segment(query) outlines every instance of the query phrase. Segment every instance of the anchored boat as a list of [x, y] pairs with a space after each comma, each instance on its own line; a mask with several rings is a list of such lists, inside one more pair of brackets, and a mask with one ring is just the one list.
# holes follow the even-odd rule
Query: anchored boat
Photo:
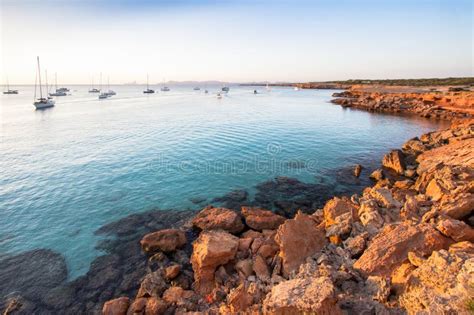
[[[34, 105], [36, 109], [43, 109], [55, 106], [55, 102], [52, 98], [48, 97], [43, 97], [41, 75], [40, 65], [39, 56], [37, 56], [37, 60], [38, 74], [37, 78], [39, 79], [39, 86], [40, 98], [39, 98], [32, 104]], [[37, 85], [35, 80], [35, 100], [36, 98], [36, 89]]]

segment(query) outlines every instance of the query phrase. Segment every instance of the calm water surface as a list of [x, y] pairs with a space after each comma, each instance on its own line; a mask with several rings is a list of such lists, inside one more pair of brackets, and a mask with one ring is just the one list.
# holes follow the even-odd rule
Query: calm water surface
[[99, 237], [93, 234], [100, 226], [133, 213], [154, 209], [177, 209], [198, 208], [189, 200], [195, 198], [210, 200], [236, 189], [245, 189], [253, 194], [255, 185], [279, 175], [291, 176], [307, 182], [331, 179], [332, 171], [359, 163], [376, 163], [388, 149], [398, 147], [409, 138], [434, 129], [440, 126], [429, 120], [382, 115], [346, 109], [328, 103], [334, 91], [275, 88], [253, 96], [253, 88], [232, 87], [230, 93], [221, 99], [216, 98], [217, 87], [209, 88], [210, 94], [182, 87], [148, 96], [141, 94], [141, 86], [119, 86], [111, 87], [119, 94], [107, 100], [97, 100], [97, 94], [88, 94], [86, 85], [71, 88], [71, 96], [57, 98], [56, 108], [40, 111], [33, 110], [33, 87], [19, 87], [21, 95], [1, 95], [0, 218], [0, 254], [12, 254], [35, 248], [50, 248], [63, 254], [67, 259], [71, 279], [88, 271], [90, 262], [101, 253], [94, 248]]

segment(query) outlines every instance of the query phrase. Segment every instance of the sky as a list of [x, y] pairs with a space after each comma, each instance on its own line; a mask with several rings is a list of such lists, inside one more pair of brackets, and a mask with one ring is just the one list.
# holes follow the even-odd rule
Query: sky
[[473, 26], [473, 5], [471, 0], [363, 0], [263, 1], [105, 0], [1, 0], [1, 81], [5, 82], [7, 76], [11, 84], [29, 84], [35, 81], [36, 56], [40, 56], [42, 66], [51, 76], [57, 72], [59, 83], [66, 84], [98, 82], [101, 71], [112, 83], [144, 82], [148, 72], [151, 84], [167, 80], [218, 80], [232, 82], [271, 81], [299, 82], [356, 79], [369, 79], [473, 76], [474, 53]]

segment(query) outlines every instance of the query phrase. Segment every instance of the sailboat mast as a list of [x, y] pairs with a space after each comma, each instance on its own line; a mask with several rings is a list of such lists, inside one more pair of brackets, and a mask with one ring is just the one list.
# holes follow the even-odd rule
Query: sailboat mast
[[57, 80], [57, 72], [55, 72], [55, 85], [56, 91], [58, 89]]
[[47, 70], [45, 70], [45, 81], [46, 95], [47, 95], [49, 91], [48, 88], [48, 79]]
[[147, 73], [147, 90], [149, 90], [149, 76]]
[[39, 84], [40, 96], [41, 100], [43, 98], [42, 95], [42, 89], [41, 78], [41, 74], [40, 65], [39, 56], [37, 56], [37, 62], [38, 70]]
[[9, 88], [9, 83], [8, 76], [6, 82], [7, 80], [7, 91], [11, 90]]
[[102, 71], [100, 74], [100, 90], [102, 90]]

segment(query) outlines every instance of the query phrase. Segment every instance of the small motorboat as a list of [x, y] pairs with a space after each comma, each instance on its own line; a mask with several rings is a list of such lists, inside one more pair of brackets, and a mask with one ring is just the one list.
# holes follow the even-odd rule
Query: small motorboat
[[161, 90], [161, 91], [165, 92], [170, 91], [170, 88], [165, 86], [166, 87], [162, 87]]
[[230, 88], [227, 86], [223, 86], [222, 89], [223, 92], [229, 92]]
[[207, 89], [203, 92], [206, 94], [208, 94], [208, 90]]
[[194, 87], [193, 90], [198, 91], [200, 90], [200, 87]]
[[92, 93], [100, 93], [100, 89], [94, 88], [91, 89], [87, 92]]
[[258, 94], [257, 90], [254, 90], [253, 92], [254, 94]]

